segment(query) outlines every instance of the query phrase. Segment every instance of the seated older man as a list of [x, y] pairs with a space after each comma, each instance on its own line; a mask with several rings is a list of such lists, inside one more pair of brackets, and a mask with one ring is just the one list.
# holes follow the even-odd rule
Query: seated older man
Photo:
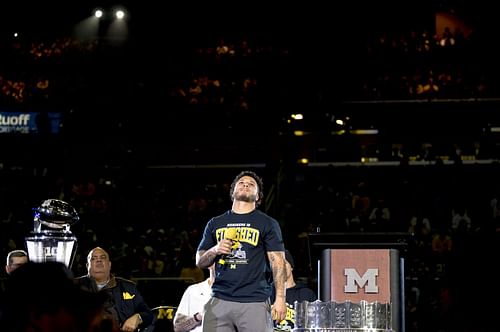
[[139, 327], [142, 329], [150, 325], [154, 319], [154, 315], [145, 302], [134, 282], [116, 276], [111, 273], [111, 262], [108, 253], [100, 247], [96, 247], [89, 252], [86, 263], [88, 274], [75, 279], [82, 288], [91, 292], [107, 292], [109, 301], [105, 305], [108, 313], [112, 315], [122, 330], [131, 332], [136, 331]]

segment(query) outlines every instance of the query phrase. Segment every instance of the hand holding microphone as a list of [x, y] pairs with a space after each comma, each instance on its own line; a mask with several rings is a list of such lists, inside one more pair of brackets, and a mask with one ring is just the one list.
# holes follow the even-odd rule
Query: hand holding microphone
[[233, 242], [237, 240], [237, 232], [236, 228], [227, 228], [224, 235], [224, 239], [221, 240], [219, 244], [219, 250], [222, 255], [222, 256], [219, 260], [219, 264], [224, 265], [225, 263], [225, 256], [231, 253]]

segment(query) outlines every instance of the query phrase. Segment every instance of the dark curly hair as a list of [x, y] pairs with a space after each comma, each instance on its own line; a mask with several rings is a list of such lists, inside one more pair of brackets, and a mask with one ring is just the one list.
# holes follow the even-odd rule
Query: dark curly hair
[[251, 171], [241, 171], [235, 178], [231, 184], [230, 191], [230, 197], [232, 202], [234, 199], [233, 195], [235, 187], [237, 183], [242, 177], [247, 176], [251, 177], [256, 181], [258, 188], [258, 198], [256, 201], [256, 206], [258, 207], [261, 203], [264, 197], [263, 190], [263, 182], [262, 178], [258, 176], [255, 172]]

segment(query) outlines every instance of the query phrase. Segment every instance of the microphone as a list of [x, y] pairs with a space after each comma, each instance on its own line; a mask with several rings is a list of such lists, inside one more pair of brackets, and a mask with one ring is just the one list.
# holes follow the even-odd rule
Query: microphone
[[[234, 241], [236, 241], [237, 235], [237, 229], [235, 228], [227, 228], [224, 235], [224, 239], [228, 239]], [[226, 255], [222, 255], [222, 256], [219, 260], [219, 264], [224, 265], [225, 263], [225, 259]]]

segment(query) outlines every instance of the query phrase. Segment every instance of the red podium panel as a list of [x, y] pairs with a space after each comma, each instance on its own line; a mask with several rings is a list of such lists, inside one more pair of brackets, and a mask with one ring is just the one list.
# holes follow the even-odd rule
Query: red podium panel
[[338, 302], [348, 301], [357, 302], [363, 300], [371, 302], [391, 303], [391, 297], [390, 282], [391, 278], [390, 271], [390, 266], [389, 249], [335, 249], [325, 255], [330, 255], [331, 265], [330, 284], [331, 294], [330, 298]]
[[346, 302], [359, 303], [360, 301], [384, 303], [390, 304], [392, 325], [394, 331], [404, 331], [404, 260], [399, 253], [406, 247], [408, 234], [404, 233], [311, 233], [309, 237], [312, 257], [318, 258], [318, 292], [321, 301]]

